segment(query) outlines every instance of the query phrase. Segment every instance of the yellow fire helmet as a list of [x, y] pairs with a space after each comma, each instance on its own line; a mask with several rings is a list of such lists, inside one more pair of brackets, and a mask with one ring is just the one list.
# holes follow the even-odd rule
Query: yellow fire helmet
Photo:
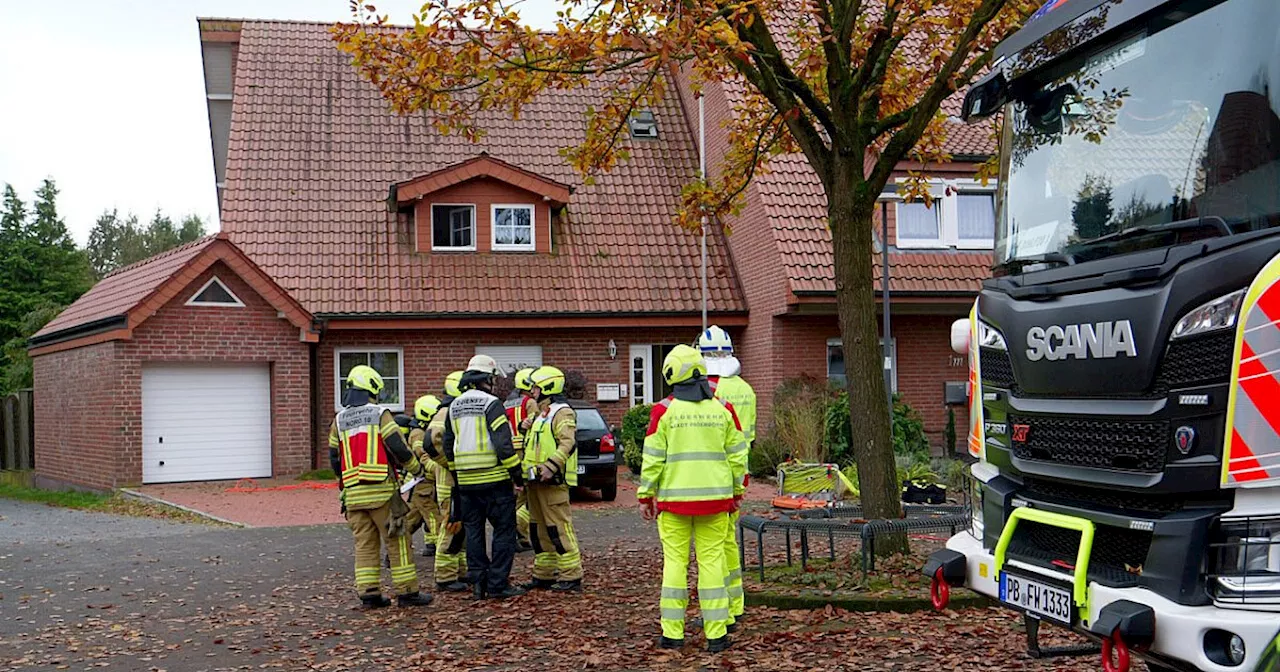
[[530, 382], [535, 386], [545, 395], [557, 395], [563, 393], [565, 386], [565, 376], [563, 372], [557, 368], [549, 366], [543, 366], [533, 371], [530, 375]]
[[707, 372], [706, 366], [703, 356], [697, 350], [690, 346], [682, 344], [674, 347], [664, 360], [662, 369], [664, 380], [669, 384], [673, 385], [687, 381], [699, 374], [705, 376]]
[[525, 368], [516, 372], [514, 379], [514, 384], [515, 388], [524, 391], [531, 391], [533, 386], [531, 379], [534, 369], [532, 368]]
[[426, 395], [417, 399], [414, 405], [414, 415], [416, 419], [423, 423], [429, 423], [441, 406], [441, 402], [435, 395]]
[[363, 390], [376, 397], [380, 394], [384, 387], [384, 381], [378, 372], [371, 367], [366, 365], [358, 365], [351, 369], [347, 377], [347, 382], [350, 388]]
[[454, 371], [446, 376], [444, 386], [444, 392], [447, 396], [454, 397], [462, 396], [459, 387], [464, 371]]

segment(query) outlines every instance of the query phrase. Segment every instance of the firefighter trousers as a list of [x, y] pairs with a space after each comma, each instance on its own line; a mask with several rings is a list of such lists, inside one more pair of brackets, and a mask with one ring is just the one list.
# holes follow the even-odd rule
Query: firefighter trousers
[[424, 482], [418, 485], [411, 491], [409, 501], [410, 512], [406, 519], [405, 530], [416, 530], [420, 523], [424, 529], [423, 535], [426, 543], [434, 543], [438, 532], [437, 527], [441, 513], [441, 509], [436, 500], [436, 487], [434, 483], [429, 484]]
[[449, 583], [460, 580], [465, 576], [467, 569], [465, 550], [465, 532], [461, 531], [456, 535], [449, 532], [446, 523], [451, 504], [451, 497], [446, 497], [438, 504], [443, 512], [435, 539], [436, 551], [434, 562], [434, 571], [436, 583]]
[[556, 485], [530, 484], [525, 488], [528, 495], [530, 517], [530, 535], [535, 554], [533, 572], [533, 578], [543, 580], [575, 581], [583, 579], [583, 571], [580, 552], [571, 517], [569, 486], [565, 484]]
[[380, 594], [382, 547], [386, 547], [390, 562], [391, 579], [399, 596], [418, 592], [419, 586], [411, 539], [407, 533], [397, 537], [388, 537], [387, 526], [391, 508], [389, 501], [375, 509], [349, 510], [346, 515], [348, 524], [353, 534], [355, 547], [355, 584], [357, 592], [362, 596]]
[[[468, 571], [471, 583], [482, 585], [490, 594], [503, 593], [509, 586], [509, 577], [516, 551], [515, 512], [515, 495], [511, 481], [496, 483], [464, 489], [462, 485], [454, 488], [453, 496], [459, 498], [464, 529]], [[493, 526], [492, 557], [486, 548], [485, 522]]]
[[663, 548], [663, 579], [660, 603], [660, 619], [663, 637], [679, 640], [684, 639], [684, 624], [689, 595], [687, 584], [690, 540], [694, 544], [697, 566], [698, 598], [707, 640], [725, 637], [730, 622], [729, 597], [725, 585], [726, 574], [724, 560], [726, 530], [728, 526], [728, 513], [721, 513], [693, 516], [675, 514], [664, 511], [659, 513], [657, 524]]
[[728, 514], [728, 524], [724, 554], [725, 555], [726, 577], [725, 585], [729, 598], [730, 624], [745, 613], [745, 598], [742, 577], [741, 557], [737, 535], [739, 512], [734, 511]]

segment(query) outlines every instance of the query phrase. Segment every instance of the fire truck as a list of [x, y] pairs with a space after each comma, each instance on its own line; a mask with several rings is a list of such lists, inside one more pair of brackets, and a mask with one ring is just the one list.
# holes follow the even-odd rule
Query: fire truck
[[966, 93], [962, 115], [967, 120], [999, 118], [1001, 133], [993, 275], [985, 281], [969, 317], [953, 326], [952, 346], [968, 356], [972, 525], [931, 556], [923, 571], [931, 577], [935, 606], [944, 607], [951, 587], [967, 587], [1025, 615], [1030, 628], [1052, 623], [1091, 636], [1108, 672], [1143, 658], [1151, 670], [1245, 671], [1277, 663], [1272, 643], [1280, 624], [1280, 8], [1278, 0], [1052, 0], [998, 47], [993, 68]]

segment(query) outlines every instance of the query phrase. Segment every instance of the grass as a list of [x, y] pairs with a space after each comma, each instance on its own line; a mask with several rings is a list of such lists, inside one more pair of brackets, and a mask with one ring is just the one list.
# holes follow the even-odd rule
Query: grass
[[0, 499], [7, 499], [45, 504], [52, 506], [120, 515], [164, 519], [182, 522], [220, 525], [200, 516], [175, 508], [132, 498], [116, 493], [91, 492], [71, 490], [48, 490], [0, 482]]
[[332, 469], [324, 468], [302, 473], [298, 476], [298, 480], [303, 481], [332, 481], [336, 480], [336, 476]]

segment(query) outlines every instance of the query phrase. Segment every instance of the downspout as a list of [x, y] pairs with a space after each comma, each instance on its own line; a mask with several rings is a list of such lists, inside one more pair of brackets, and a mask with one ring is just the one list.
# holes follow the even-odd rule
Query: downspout
[[327, 321], [313, 318], [313, 327], [321, 337], [315, 342], [309, 344], [311, 399], [311, 437], [312, 469], [318, 469], [328, 466], [328, 456], [324, 454], [322, 463], [319, 450], [323, 420], [321, 409], [321, 399], [319, 383], [320, 372], [319, 351], [320, 345], [323, 340]]

